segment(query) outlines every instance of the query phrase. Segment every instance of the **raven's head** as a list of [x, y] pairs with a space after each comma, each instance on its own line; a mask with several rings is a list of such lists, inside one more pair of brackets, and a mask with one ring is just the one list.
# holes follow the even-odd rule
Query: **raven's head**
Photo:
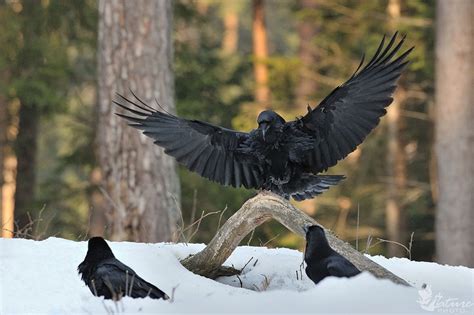
[[324, 230], [321, 226], [317, 225], [310, 225], [303, 228], [306, 233], [306, 241], [305, 256], [305, 260], [309, 260], [314, 257], [320, 257], [327, 253], [328, 249], [330, 248]]
[[265, 110], [259, 114], [257, 119], [258, 125], [258, 129], [261, 131], [264, 142], [272, 142], [272, 140], [266, 138], [273, 138], [268, 136], [273, 132], [281, 128], [285, 124], [285, 120], [279, 115], [275, 112], [271, 110]]
[[88, 249], [87, 254], [85, 259], [86, 261], [95, 262], [99, 262], [106, 259], [110, 258], [114, 258], [114, 255], [111, 249], [105, 240], [101, 237], [92, 237], [88, 242]]

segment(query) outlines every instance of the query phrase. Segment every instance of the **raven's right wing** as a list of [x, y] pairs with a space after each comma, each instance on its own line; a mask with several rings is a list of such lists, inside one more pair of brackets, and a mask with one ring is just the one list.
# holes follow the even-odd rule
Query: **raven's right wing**
[[290, 123], [293, 128], [305, 133], [315, 141], [307, 147], [312, 149], [306, 153], [304, 164], [308, 170], [315, 174], [326, 170], [351, 153], [379, 123], [380, 119], [386, 112], [385, 108], [391, 104], [393, 99], [392, 95], [396, 87], [396, 83], [407, 63], [406, 59], [413, 47], [404, 52], [398, 57], [396, 55], [403, 45], [405, 36], [396, 44], [397, 32], [386, 46], [384, 38], [371, 60], [361, 70], [364, 61], [363, 57], [359, 67], [349, 80], [335, 89], [314, 109], [308, 108], [308, 113], [302, 118]]
[[238, 150], [248, 138], [249, 134], [235, 131], [196, 120], [189, 120], [177, 117], [171, 114], [154, 110], [134, 95], [138, 103], [119, 95], [126, 104], [118, 102], [113, 102], [127, 111], [128, 115], [117, 113], [120, 117], [127, 119], [133, 127], [143, 130], [145, 135], [154, 139], [154, 143], [164, 148], [166, 153], [191, 170], [206, 178], [224, 185], [230, 185], [235, 187], [260, 188], [262, 181], [262, 170], [257, 163], [252, 163], [252, 156], [244, 156], [243, 150]]

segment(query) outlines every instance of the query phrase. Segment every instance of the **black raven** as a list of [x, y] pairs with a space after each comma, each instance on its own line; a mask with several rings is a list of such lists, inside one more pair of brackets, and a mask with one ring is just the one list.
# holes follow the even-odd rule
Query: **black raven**
[[106, 242], [102, 237], [92, 237], [88, 243], [88, 250], [85, 259], [78, 267], [78, 271], [82, 279], [86, 284], [94, 296], [102, 296], [106, 299], [118, 300], [124, 296], [130, 296], [134, 298], [143, 298], [148, 296], [154, 299], [169, 299], [168, 295], [153, 285], [149, 283], [137, 275], [132, 269], [116, 259], [110, 248]]
[[317, 225], [312, 225], [314, 226], [305, 227], [306, 235], [305, 261], [307, 265], [305, 270], [308, 277], [316, 284], [317, 284], [323, 279], [329, 276], [340, 277], [353, 277], [361, 272], [349, 261], [338, 253], [333, 250], [329, 245], [323, 228]]
[[157, 111], [143, 102], [132, 92], [137, 101], [130, 100], [120, 95], [122, 102], [113, 102], [128, 111], [128, 115], [116, 114], [127, 119], [133, 127], [140, 129], [167, 153], [189, 169], [206, 178], [224, 185], [269, 190], [286, 198], [292, 197], [297, 201], [312, 198], [321, 193], [344, 178], [340, 175], [316, 175], [333, 166], [353, 151], [377, 125], [380, 119], [386, 112], [385, 108], [392, 102], [392, 94], [396, 87], [396, 82], [408, 61], [404, 61], [414, 47], [395, 57], [404, 42], [405, 36], [396, 44], [397, 32], [386, 46], [384, 37], [372, 59], [363, 67], [364, 59], [349, 80], [334, 90], [314, 109], [309, 106], [306, 115], [288, 123], [276, 112], [269, 110], [263, 111], [258, 117], [258, 128], [247, 133], [231, 130], [201, 121], [184, 119], [166, 112]]

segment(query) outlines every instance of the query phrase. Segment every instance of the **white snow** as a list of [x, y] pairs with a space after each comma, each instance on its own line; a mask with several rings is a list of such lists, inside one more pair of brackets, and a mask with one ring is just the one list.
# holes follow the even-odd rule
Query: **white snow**
[[[135, 270], [138, 274], [170, 295], [174, 295], [174, 301], [124, 298], [117, 303], [93, 296], [77, 274], [76, 267], [83, 259], [87, 250], [87, 243], [54, 238], [41, 241], [19, 239], [0, 239], [0, 314], [163, 314], [192, 313], [196, 314], [251, 313], [259, 314], [332, 313], [364, 313], [380, 314], [389, 313], [474, 314], [474, 268], [443, 266], [435, 263], [417, 262], [395, 258], [389, 259], [379, 256], [370, 258], [408, 281], [414, 287], [406, 287], [394, 284], [387, 280], [379, 280], [366, 273], [350, 279], [340, 278], [326, 278], [317, 286], [309, 280], [303, 270], [303, 279], [297, 278], [302, 260], [302, 252], [283, 248], [277, 249], [242, 246], [235, 251], [226, 263], [240, 269], [253, 257], [241, 276], [242, 288], [237, 277], [221, 278], [215, 281], [193, 274], [180, 265], [179, 260], [204, 248], [203, 244], [149, 244], [125, 242], [109, 242], [116, 257]], [[429, 285], [421, 291], [423, 283]]]

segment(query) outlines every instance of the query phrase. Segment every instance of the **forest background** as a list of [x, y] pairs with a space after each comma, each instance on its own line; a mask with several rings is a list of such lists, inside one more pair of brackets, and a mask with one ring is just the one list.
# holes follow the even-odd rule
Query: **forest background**
[[[357, 67], [363, 54], [372, 55], [384, 34], [391, 35], [397, 30], [407, 36], [405, 47], [415, 46], [410, 63], [399, 82], [394, 101], [381, 123], [359, 148], [329, 172], [347, 176], [344, 182], [315, 199], [295, 204], [361, 251], [389, 256], [406, 256], [416, 260], [458, 262], [472, 267], [474, 263], [472, 231], [451, 240], [440, 222], [446, 222], [452, 231], [469, 223], [473, 231], [474, 151], [472, 93], [458, 96], [462, 103], [436, 104], [447, 92], [439, 87], [455, 84], [435, 77], [436, 56], [445, 56], [445, 45], [434, 45], [449, 37], [453, 46], [466, 39], [471, 42], [458, 44], [472, 50], [472, 37], [453, 36], [448, 23], [462, 24], [463, 16], [452, 13], [472, 9], [470, 0], [442, 1], [411, 0], [367, 1], [335, 0], [266, 1], [260, 0], [246, 1], [180, 0], [170, 3], [172, 17], [167, 20], [171, 35], [172, 67], [174, 91], [168, 108], [175, 108], [179, 116], [198, 119], [238, 130], [255, 129], [255, 118], [262, 109], [272, 107], [289, 120], [305, 114], [307, 105], [313, 107], [333, 89], [347, 80]], [[77, 240], [100, 234], [116, 240], [157, 241], [133, 232], [114, 234], [109, 227], [114, 224], [113, 203], [104, 184], [104, 166], [99, 151], [108, 145], [101, 136], [104, 111], [99, 109], [100, 59], [104, 27], [100, 27], [107, 1], [3, 0], [0, 5], [0, 154], [3, 237], [27, 237], [37, 239], [56, 236]], [[255, 191], [219, 186], [179, 167], [179, 187], [174, 200], [182, 215], [178, 221], [182, 233], [174, 237], [176, 241], [208, 242], [221, 224], [239, 208]], [[303, 248], [304, 242], [275, 221], [261, 225], [242, 243], [274, 247]], [[441, 176], [440, 163], [451, 150], [464, 152], [454, 163], [466, 176]], [[456, 120], [457, 130], [465, 130], [467, 141], [454, 141], [460, 137], [437, 126], [452, 123], [450, 116], [441, 114], [440, 105], [466, 119]], [[472, 55], [449, 60], [451, 67], [465, 69], [458, 79], [473, 83]], [[447, 243], [466, 242], [471, 250], [458, 260], [450, 259], [443, 248]], [[440, 187], [449, 187], [468, 202], [447, 204], [440, 199]], [[130, 86], [139, 96], [146, 93], [140, 86]], [[128, 230], [139, 230], [140, 226], [122, 222]], [[133, 5], [138, 12], [146, 1], [137, 1]], [[442, 147], [448, 142], [455, 147]], [[158, 240], [171, 240], [168, 235]]]

